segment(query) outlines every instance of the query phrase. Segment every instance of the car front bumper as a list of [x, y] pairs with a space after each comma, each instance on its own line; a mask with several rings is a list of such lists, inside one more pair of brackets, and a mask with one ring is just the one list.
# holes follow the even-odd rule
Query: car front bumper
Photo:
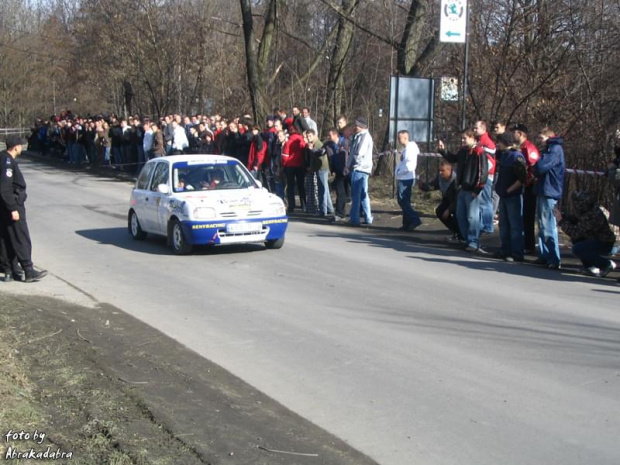
[[[206, 245], [229, 244], [264, 242], [268, 240], [276, 240], [284, 237], [288, 223], [288, 218], [285, 216], [281, 217], [244, 220], [185, 221], [181, 223], [186, 240], [193, 245]], [[251, 224], [258, 224], [262, 225], [254, 231], [240, 232], [231, 232], [230, 225]]]

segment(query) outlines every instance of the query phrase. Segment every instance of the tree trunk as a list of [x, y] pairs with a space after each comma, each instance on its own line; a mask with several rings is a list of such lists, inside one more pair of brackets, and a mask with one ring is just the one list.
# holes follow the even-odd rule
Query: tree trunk
[[[338, 118], [343, 112], [343, 95], [345, 90], [344, 73], [345, 60], [352, 42], [355, 27], [350, 21], [346, 20], [344, 16], [339, 16], [338, 30], [331, 57], [327, 88], [326, 99], [323, 112], [324, 117], [323, 122], [323, 126], [327, 125], [330, 126], [335, 125]], [[353, 13], [358, 4], [358, 0], [342, 0], [342, 9], [348, 17]]]
[[256, 121], [263, 121], [269, 112], [269, 106], [266, 97], [266, 84], [268, 81], [266, 75], [268, 71], [271, 58], [273, 36], [277, 19], [277, 7], [280, 0], [270, 0], [267, 9], [263, 33], [258, 50], [256, 44], [257, 40], [255, 35], [251, 0], [240, 0], [242, 16], [246, 58], [246, 71], [252, 106], [253, 115]]

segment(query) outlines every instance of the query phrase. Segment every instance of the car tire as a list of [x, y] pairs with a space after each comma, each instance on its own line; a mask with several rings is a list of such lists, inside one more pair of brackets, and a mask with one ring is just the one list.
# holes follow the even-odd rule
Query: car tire
[[147, 237], [147, 233], [144, 232], [141, 227], [139, 222], [138, 217], [134, 210], [130, 210], [128, 217], [128, 230], [130, 234], [134, 240], [143, 240]]
[[286, 238], [282, 237], [277, 239], [268, 240], [264, 243], [267, 249], [279, 249], [283, 247], [285, 239]]
[[193, 248], [191, 244], [188, 243], [184, 235], [181, 223], [175, 219], [170, 222], [168, 230], [169, 238], [169, 243], [171, 244], [173, 252], [177, 255], [186, 255], [191, 253]]

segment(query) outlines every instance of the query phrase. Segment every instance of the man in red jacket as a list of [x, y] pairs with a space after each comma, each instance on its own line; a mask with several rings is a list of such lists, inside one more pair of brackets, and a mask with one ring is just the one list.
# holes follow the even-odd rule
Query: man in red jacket
[[477, 145], [482, 148], [487, 157], [488, 163], [488, 178], [485, 186], [480, 195], [481, 227], [481, 232], [491, 234], [494, 230], [493, 219], [494, 221], [493, 196], [493, 185], [495, 173], [496, 161], [495, 152], [496, 154], [496, 148], [495, 144], [487, 132], [487, 122], [479, 120], [474, 124], [473, 129], [476, 136]]
[[536, 196], [533, 191], [534, 187], [534, 179], [533, 168], [540, 158], [540, 153], [536, 146], [528, 140], [528, 128], [524, 124], [518, 123], [511, 127], [514, 137], [516, 143], [520, 146], [520, 150], [525, 157], [527, 170], [526, 181], [523, 197], [523, 214], [524, 236], [524, 246], [526, 254], [534, 254], [537, 240], [535, 233], [536, 207]]
[[299, 133], [293, 124], [289, 129], [289, 138], [282, 150], [282, 163], [286, 177], [287, 182], [286, 189], [288, 205], [287, 206], [287, 213], [292, 214], [295, 208], [295, 186], [296, 184], [302, 210], [305, 208], [305, 199], [306, 197], [304, 184], [305, 180], [305, 161], [304, 154], [306, 145], [303, 136]]

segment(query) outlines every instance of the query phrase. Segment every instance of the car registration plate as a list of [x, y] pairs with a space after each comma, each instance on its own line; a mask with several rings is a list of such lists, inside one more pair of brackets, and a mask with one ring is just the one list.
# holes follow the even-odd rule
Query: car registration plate
[[262, 230], [262, 223], [258, 222], [250, 222], [248, 223], [233, 223], [227, 225], [227, 233], [233, 233], [231, 234], [242, 233], [256, 232]]

